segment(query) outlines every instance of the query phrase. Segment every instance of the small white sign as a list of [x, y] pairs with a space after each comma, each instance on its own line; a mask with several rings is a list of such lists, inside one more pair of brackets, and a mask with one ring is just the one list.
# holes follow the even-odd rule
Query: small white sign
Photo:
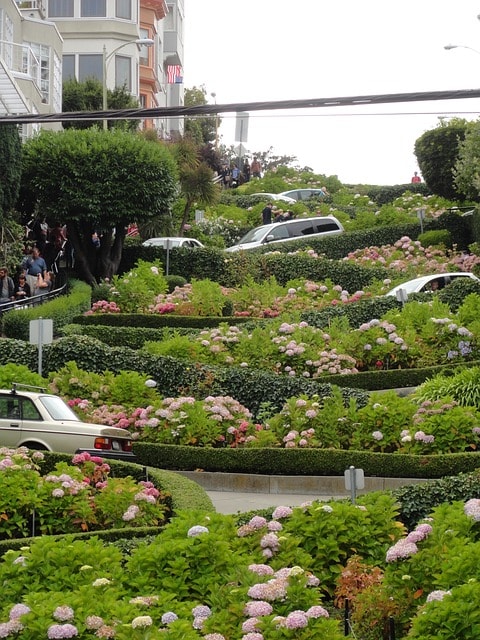
[[344, 474], [345, 482], [345, 486], [346, 490], [352, 490], [352, 476], [354, 479], [355, 489], [364, 489], [365, 485], [364, 474], [364, 469], [354, 469], [350, 468], [345, 470]]
[[29, 324], [29, 342], [36, 345], [45, 344], [51, 344], [53, 341], [53, 319], [43, 319], [41, 318], [37, 320], [31, 320]]

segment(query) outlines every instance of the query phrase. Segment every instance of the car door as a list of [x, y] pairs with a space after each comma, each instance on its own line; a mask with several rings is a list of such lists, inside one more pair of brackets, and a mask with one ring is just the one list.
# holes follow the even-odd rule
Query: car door
[[12, 448], [16, 448], [21, 440], [22, 434], [22, 426], [21, 415], [20, 398], [10, 393], [0, 394], [0, 446]]

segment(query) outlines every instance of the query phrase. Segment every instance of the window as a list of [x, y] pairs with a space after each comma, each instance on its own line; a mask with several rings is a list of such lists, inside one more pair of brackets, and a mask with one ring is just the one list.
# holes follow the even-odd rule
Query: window
[[124, 87], [128, 91], [132, 91], [131, 58], [124, 56], [115, 56], [115, 69], [116, 87]]
[[106, 17], [106, 0], [81, 0], [81, 17]]
[[[283, 225], [278, 225], [268, 232], [267, 237], [272, 238], [276, 240], [288, 238], [289, 236], [287, 226]], [[271, 241], [270, 239], [268, 240]]]
[[309, 221], [300, 221], [292, 224], [288, 225], [289, 231], [291, 237], [299, 237], [312, 234], [314, 232], [313, 223]]
[[[149, 66], [149, 47], [145, 45], [141, 45], [139, 53], [139, 61], [140, 65]], [[147, 29], [142, 28], [140, 31], [140, 39], [146, 39], [150, 37]]]
[[116, 17], [121, 19], [132, 20], [132, 13], [131, 0], [116, 0]]
[[322, 233], [328, 231], [338, 231], [339, 227], [337, 223], [328, 219], [318, 221], [314, 225], [314, 233]]
[[75, 55], [71, 54], [63, 55], [62, 66], [62, 74], [63, 80], [75, 79]]
[[80, 54], [78, 64], [79, 65], [78, 72], [78, 81], [83, 82], [89, 78], [95, 78], [102, 82], [103, 74], [103, 59], [102, 55], [94, 54]]
[[48, 17], [74, 17], [74, 0], [49, 0], [48, 5]]
[[23, 397], [22, 402], [23, 420], [42, 420], [41, 416], [38, 410], [32, 401]]

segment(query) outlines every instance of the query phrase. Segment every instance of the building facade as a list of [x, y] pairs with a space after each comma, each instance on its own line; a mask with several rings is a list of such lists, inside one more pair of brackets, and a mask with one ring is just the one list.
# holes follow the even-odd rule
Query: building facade
[[[19, 114], [36, 114], [57, 112], [61, 111], [62, 81], [62, 62], [63, 40], [56, 23], [46, 20], [43, 0], [26, 0], [21, 3], [22, 8], [13, 0], [0, 0], [0, 115]], [[22, 125], [22, 135], [27, 136], [33, 133], [38, 125]], [[61, 125], [50, 124], [49, 128], [57, 128]]]
[[[74, 78], [81, 82], [88, 78], [97, 78], [106, 88], [125, 87], [144, 107], [183, 106], [183, 82], [177, 82], [183, 65], [184, 0], [18, 0], [0, 0], [0, 70], [4, 84], [0, 85], [0, 106], [4, 113], [48, 113], [61, 111], [61, 79]], [[183, 119], [160, 118], [144, 121], [142, 126], [156, 129], [160, 138], [169, 138], [183, 133]], [[168, 70], [173, 64], [179, 73], [175, 74], [175, 83], [169, 82]], [[9, 97], [15, 85], [17, 94], [16, 103]], [[151, 47], [135, 41], [146, 39], [153, 41]], [[30, 54], [34, 62], [28, 63]]]

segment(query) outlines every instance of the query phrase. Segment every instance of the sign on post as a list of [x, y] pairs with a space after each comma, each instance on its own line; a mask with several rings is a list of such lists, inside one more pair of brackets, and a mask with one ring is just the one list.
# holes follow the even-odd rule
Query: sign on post
[[364, 474], [364, 469], [357, 469], [351, 465], [344, 473], [345, 482], [345, 486], [346, 490], [350, 490], [351, 494], [352, 504], [355, 504], [356, 494], [357, 489], [364, 489], [365, 485]]
[[29, 324], [29, 340], [30, 344], [36, 344], [38, 348], [38, 371], [39, 375], [42, 375], [42, 370], [43, 344], [51, 344], [53, 341], [53, 319], [46, 319], [40, 318], [37, 320], [31, 320]]

